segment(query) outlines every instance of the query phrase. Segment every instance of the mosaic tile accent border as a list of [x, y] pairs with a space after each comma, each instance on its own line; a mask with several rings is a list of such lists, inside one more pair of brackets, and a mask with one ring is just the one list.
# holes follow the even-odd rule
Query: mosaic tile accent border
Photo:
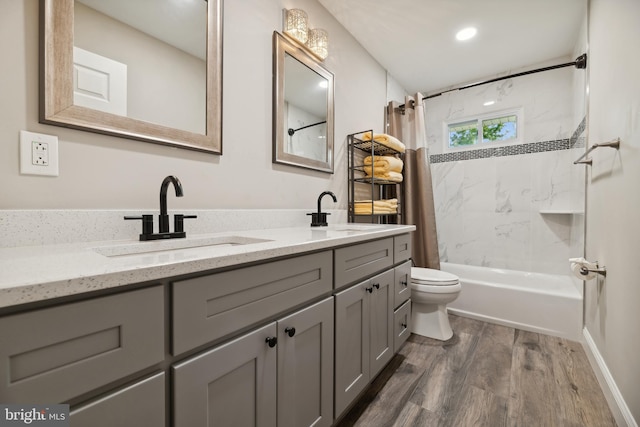
[[530, 143], [478, 149], [472, 150], [465, 150], [440, 154], [429, 155], [431, 164], [456, 161], [508, 156], [544, 152], [563, 150], [585, 146], [585, 137], [581, 137], [586, 127], [586, 118], [585, 116], [570, 139], [565, 139], [545, 141]]

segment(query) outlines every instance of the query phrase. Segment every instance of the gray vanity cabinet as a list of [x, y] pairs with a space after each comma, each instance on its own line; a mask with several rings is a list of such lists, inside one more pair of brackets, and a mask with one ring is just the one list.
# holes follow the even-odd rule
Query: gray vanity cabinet
[[278, 417], [278, 427], [305, 427], [309, 426], [320, 427], [331, 426], [333, 419], [334, 316], [333, 297], [329, 297], [318, 303], [297, 312], [278, 321]]
[[393, 310], [394, 270], [391, 269], [353, 286], [335, 295], [336, 342], [335, 355], [335, 411], [336, 419], [346, 409], [369, 383], [372, 378], [390, 361], [393, 355]]
[[135, 427], [148, 426], [161, 427], [166, 426], [165, 419], [165, 373], [161, 372], [141, 381], [84, 406], [73, 410], [70, 414], [70, 424], [74, 427]]
[[340, 248], [334, 251], [334, 269], [335, 273], [334, 288], [337, 289], [356, 282], [390, 267], [394, 265], [394, 238], [386, 238], [373, 241]]
[[394, 353], [398, 352], [402, 344], [407, 340], [410, 335], [411, 315], [411, 301], [407, 301], [394, 311]]
[[411, 261], [408, 261], [394, 268], [395, 281], [394, 288], [394, 307], [397, 308], [410, 298], [411, 292], [410, 284], [411, 276]]
[[332, 289], [333, 270], [332, 261], [332, 250], [317, 253], [206, 275], [173, 283], [173, 354], [176, 355], [235, 333], [302, 304], [330, 293]]
[[63, 403], [148, 368], [163, 361], [165, 348], [164, 295], [162, 287], [155, 286], [147, 288], [29, 311], [0, 317], [0, 364], [0, 403]]
[[219, 426], [276, 427], [276, 409], [277, 375], [276, 370], [277, 346], [271, 347], [266, 341], [277, 336], [276, 322], [273, 322], [265, 326], [179, 364], [173, 366], [174, 398], [174, 426]]
[[301, 310], [174, 366], [174, 426], [202, 426], [209, 425], [232, 426], [277, 426], [281, 427], [330, 426], [333, 420], [333, 298], [329, 297], [311, 306]]

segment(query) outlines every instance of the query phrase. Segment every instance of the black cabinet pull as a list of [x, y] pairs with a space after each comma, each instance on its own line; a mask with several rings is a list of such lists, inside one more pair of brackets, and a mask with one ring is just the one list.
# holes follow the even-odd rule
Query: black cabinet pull
[[400, 282], [402, 286], [407, 287], [407, 282], [408, 281], [404, 280]]
[[289, 337], [293, 337], [295, 335], [296, 331], [294, 327], [289, 327], [285, 329], [285, 333], [287, 333]]
[[406, 324], [408, 323], [401, 323], [401, 326], [406, 329], [408, 325]]
[[277, 342], [277, 337], [267, 337], [266, 340], [265, 340], [269, 347], [272, 348], [276, 346]]
[[380, 284], [373, 284], [373, 287], [377, 289], [380, 289]]
[[373, 288], [365, 288], [366, 291], [370, 293], [374, 292], [373, 291]]

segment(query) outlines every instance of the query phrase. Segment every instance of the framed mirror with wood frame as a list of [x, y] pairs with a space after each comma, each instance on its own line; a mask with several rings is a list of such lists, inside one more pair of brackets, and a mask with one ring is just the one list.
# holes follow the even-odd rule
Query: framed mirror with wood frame
[[273, 37], [273, 162], [330, 173], [334, 173], [334, 75], [292, 39], [275, 31]]
[[[203, 0], [198, 6], [205, 16], [198, 16], [198, 22], [202, 23], [201, 53], [184, 52], [135, 28], [122, 26], [126, 31], [114, 31], [103, 35], [105, 39], [113, 39], [131, 33], [140, 32], [136, 37], [145, 38], [176, 52], [166, 58], [180, 58], [163, 65], [145, 64], [148, 68], [144, 77], [124, 87], [121, 103], [121, 110], [138, 110], [137, 114], [102, 108], [99, 99], [96, 105], [79, 101], [78, 49], [73, 40], [80, 35], [75, 10], [99, 14], [86, 6], [91, 1], [71, 0], [40, 0], [40, 102], [39, 121], [44, 123], [215, 154], [222, 154], [222, 0]], [[148, 88], [142, 104], [133, 99], [133, 92], [140, 92], [140, 87], [153, 81], [156, 76], [162, 73], [175, 76], [174, 67], [183, 67], [189, 61], [200, 64], [199, 79], [187, 77], [185, 86], [165, 81]], [[97, 92], [115, 85], [107, 80], [103, 83], [101, 76], [81, 75], [82, 80], [92, 91], [94, 86]], [[184, 106], [183, 93], [188, 91], [198, 106], [198, 111], [192, 111]], [[158, 106], [156, 95], [168, 99], [167, 104], [176, 104], [175, 111]], [[119, 39], [111, 49], [126, 51], [129, 47], [128, 39]], [[164, 117], [144, 118], [149, 110], [162, 110]], [[123, 75], [131, 80], [132, 71], [125, 62]], [[197, 117], [197, 124], [175, 124], [187, 120], [194, 121]], [[135, 3], [126, 0], [120, 3], [125, 8]], [[118, 25], [122, 25], [107, 15], [103, 21], [113, 21]], [[154, 59], [160, 55], [146, 53], [148, 59]], [[146, 20], [149, 11], [141, 10], [141, 14]], [[130, 53], [129, 56], [144, 57], [137, 53]], [[106, 6], [112, 2], [101, 2]], [[101, 37], [98, 32], [93, 38]], [[101, 55], [94, 55], [101, 61]], [[198, 80], [197, 86], [191, 83]]]

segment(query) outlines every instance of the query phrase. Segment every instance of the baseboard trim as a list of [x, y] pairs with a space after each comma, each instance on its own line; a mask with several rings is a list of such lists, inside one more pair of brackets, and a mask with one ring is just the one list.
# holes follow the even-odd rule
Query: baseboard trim
[[587, 328], [583, 328], [583, 347], [600, 385], [614, 417], [619, 427], [639, 427], [625, 401], [612, 376], [605, 362]]

